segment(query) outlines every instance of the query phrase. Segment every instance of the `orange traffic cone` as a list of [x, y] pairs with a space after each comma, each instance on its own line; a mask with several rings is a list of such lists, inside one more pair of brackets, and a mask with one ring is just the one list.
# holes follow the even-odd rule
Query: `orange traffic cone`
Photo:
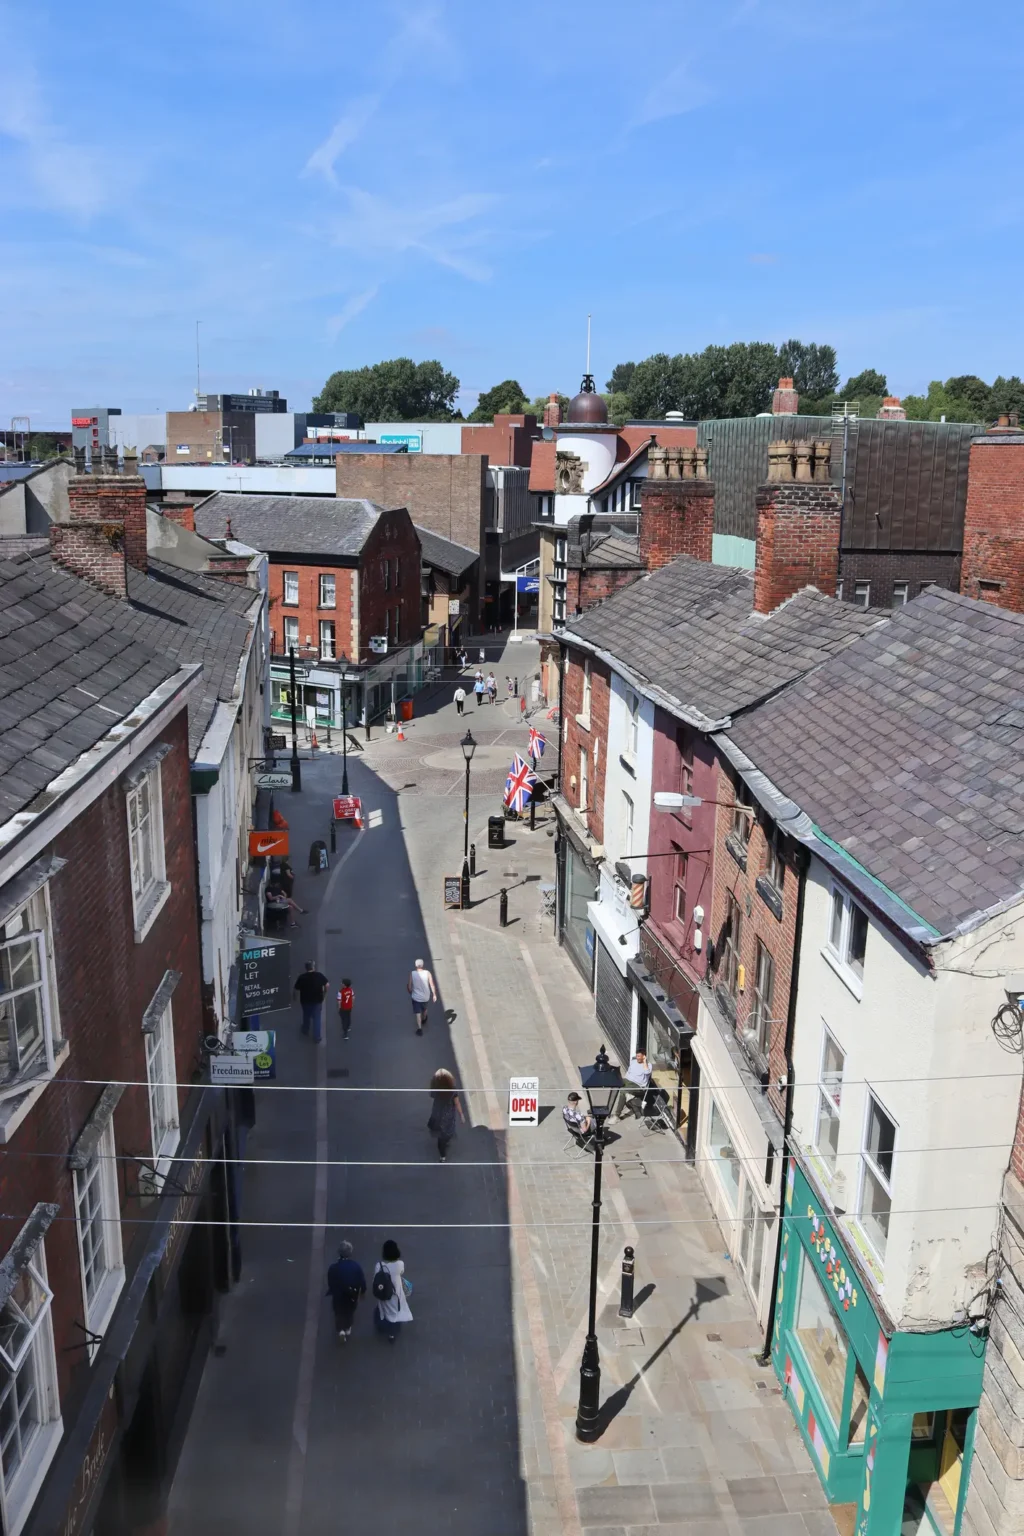
[[318, 748], [318, 744], [317, 735], [315, 731], [313, 731], [311, 737], [311, 746], [314, 751]]
[[397, 741], [404, 741], [405, 738], [401, 720], [399, 720], [398, 724]]

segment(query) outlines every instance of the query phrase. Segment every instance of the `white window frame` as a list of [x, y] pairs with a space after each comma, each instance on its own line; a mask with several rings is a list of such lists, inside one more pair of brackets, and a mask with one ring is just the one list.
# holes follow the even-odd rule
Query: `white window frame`
[[625, 702], [627, 715], [626, 730], [626, 755], [634, 761], [638, 753], [640, 713], [640, 697], [631, 691], [626, 693]]
[[589, 725], [590, 720], [592, 695], [591, 665], [589, 655], [583, 659], [583, 683], [581, 712], [580, 719]]
[[[823, 1149], [821, 1131], [824, 1119], [837, 1124], [836, 1139], [837, 1149], [842, 1113], [842, 1089], [846, 1060], [846, 1053], [827, 1027], [823, 1027], [821, 1049], [820, 1053], [813, 1143], [816, 1154], [833, 1177], [836, 1171], [835, 1165], [838, 1153], [834, 1154], [826, 1144]], [[826, 1072], [826, 1063], [830, 1046], [840, 1058], [838, 1073]]]
[[5, 921], [4, 929], [11, 927], [24, 913], [29, 926], [9, 939], [0, 938], [0, 952], [10, 945], [29, 943], [33, 946], [39, 978], [29, 987], [19, 987], [6, 992], [0, 979], [0, 999], [21, 995], [30, 990], [38, 990], [40, 994], [43, 1029], [41, 1044], [24, 1062], [16, 1064], [9, 1077], [0, 1080], [0, 1099], [24, 1093], [26, 1080], [41, 1078], [45, 1081], [52, 1077], [56, 1064], [55, 1044], [59, 1031], [56, 983], [48, 886], [44, 884], [16, 908]]
[[[767, 944], [758, 936], [756, 942], [754, 968], [754, 999], [750, 1014], [750, 1027], [755, 1033], [755, 1046], [762, 1057], [768, 1059], [771, 1040], [772, 1010], [774, 1006], [775, 958]], [[769, 984], [767, 1001], [762, 994], [762, 979], [766, 971]]]
[[632, 797], [624, 790], [622, 794], [623, 818], [623, 857], [627, 859], [632, 855], [633, 851], [635, 805]]
[[856, 580], [854, 584], [853, 604], [865, 610], [870, 607], [871, 585], [870, 580]]
[[299, 571], [284, 570], [282, 574], [282, 601], [285, 606], [299, 606]]
[[642, 511], [642, 501], [643, 479], [637, 479], [630, 482], [631, 499], [630, 500], [631, 509], [635, 511]]
[[44, 1243], [41, 1239], [25, 1270], [43, 1293], [44, 1299], [16, 1353], [10, 1356], [0, 1345], [0, 1398], [6, 1401], [7, 1395], [28, 1370], [34, 1372], [34, 1393], [43, 1417], [37, 1419], [13, 1478], [8, 1482], [0, 1456], [0, 1527], [11, 1536], [18, 1536], [32, 1508], [63, 1432], [60, 1410], [56, 1360], [51, 1313], [53, 1294], [48, 1285]]
[[[149, 1110], [154, 1164], [160, 1177], [166, 1174], [180, 1141], [180, 1132], [172, 1008], [172, 1003], [168, 1001], [152, 1031], [145, 1032], [145, 1051]], [[154, 1065], [159, 1066], [159, 1075], [154, 1076]]]
[[[161, 765], [159, 761], [144, 770], [138, 782], [127, 788], [125, 797], [128, 832], [130, 872], [136, 944], [144, 940], [169, 896], [171, 887], [166, 877]], [[144, 791], [149, 797], [148, 834], [151, 868], [147, 879], [140, 863], [143, 824], [140, 815]]]
[[[863, 983], [870, 919], [866, 910], [845, 888], [833, 882], [830, 889], [827, 937], [822, 952], [825, 958], [855, 996], [860, 999], [863, 993]], [[851, 940], [855, 918], [854, 913], [860, 914], [864, 922], [864, 956], [859, 963], [851, 959]], [[836, 922], [839, 902], [843, 905], [836, 935]]]
[[[321, 620], [319, 622], [319, 652], [321, 659], [336, 659], [336, 628], [334, 620]], [[328, 642], [325, 646], [325, 637]]]
[[910, 599], [910, 583], [905, 580], [894, 582], [893, 589], [892, 608], [904, 607]]
[[336, 609], [337, 601], [336, 577], [334, 573], [320, 573], [318, 580], [318, 607], [325, 609]]
[[381, 561], [381, 569], [383, 585], [383, 591], [390, 591], [390, 562], [387, 558]]
[[[856, 1208], [858, 1229], [879, 1263], [884, 1264], [888, 1235], [880, 1250], [876, 1239], [866, 1226], [863, 1214], [865, 1192], [868, 1179], [875, 1180], [888, 1200], [888, 1215], [891, 1216], [895, 1167], [898, 1146], [899, 1130], [898, 1124], [875, 1092], [868, 1086], [866, 1097], [861, 1139], [860, 1164]], [[881, 1115], [891, 1124], [893, 1136], [893, 1146], [891, 1155], [892, 1171], [887, 1178], [868, 1149], [868, 1141], [872, 1104], [876, 1106]]]
[[577, 810], [581, 815], [585, 813], [588, 807], [587, 803], [588, 793], [588, 754], [585, 746], [580, 746], [580, 754], [578, 788], [578, 799]]
[[[125, 1280], [116, 1157], [112, 1118], [104, 1128], [93, 1156], [86, 1168], [74, 1170], [74, 1194], [85, 1322], [91, 1333], [102, 1335], [114, 1310]], [[103, 1257], [103, 1267], [96, 1279], [95, 1256], [101, 1250]], [[89, 1344], [89, 1356], [93, 1358], [99, 1345]], [[99, 1245], [95, 1240], [92, 1229], [99, 1224]], [[86, 1219], [83, 1211], [89, 1201], [92, 1214]], [[96, 1280], [90, 1297], [90, 1271]]]
[[297, 616], [287, 615], [283, 617], [283, 642], [285, 654], [289, 653], [292, 648], [299, 650], [299, 621]]

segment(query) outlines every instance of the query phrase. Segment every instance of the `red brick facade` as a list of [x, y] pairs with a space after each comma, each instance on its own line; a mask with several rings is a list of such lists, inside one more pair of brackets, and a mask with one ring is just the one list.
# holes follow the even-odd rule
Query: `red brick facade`
[[[67, 1430], [90, 1372], [83, 1340], [84, 1307], [72, 1176], [66, 1159], [98, 1099], [103, 1081], [147, 1082], [142, 1017], [168, 969], [181, 973], [171, 1001], [180, 1108], [200, 1067], [202, 1023], [200, 958], [186, 712], [183, 708], [160, 736], [171, 748], [160, 767], [168, 899], [142, 943], [135, 942], [125, 786], [115, 782], [56, 837], [48, 851], [68, 861], [50, 882], [49, 891], [60, 1032], [70, 1046], [69, 1058], [11, 1138], [9, 1155], [0, 1163], [0, 1211], [13, 1213], [0, 1218], [0, 1254], [7, 1252], [26, 1216], [39, 1201], [54, 1202], [61, 1208], [45, 1239], [61, 1406]], [[147, 1088], [126, 1087], [113, 1117], [121, 1209], [126, 1274], [130, 1276], [144, 1243], [152, 1202], [139, 1199], [140, 1159], [153, 1159]]]
[[1024, 434], [998, 428], [971, 443], [960, 592], [973, 598], [990, 601], [1015, 612], [1024, 612]]
[[754, 608], [757, 612], [768, 613], [809, 584], [828, 596], [835, 596], [839, 564], [841, 496], [839, 489], [824, 483], [779, 482], [762, 485], [756, 493], [757, 523]]
[[[737, 784], [719, 759], [715, 799], [727, 803], [717, 809], [713, 864], [713, 895], [707, 933], [713, 945], [713, 966], [709, 970], [724, 1012], [734, 1014], [738, 1036], [754, 1024], [759, 941], [772, 959], [773, 975], [767, 1057], [763, 1057], [754, 1043], [745, 1046], [755, 1068], [763, 1069], [768, 1081], [767, 1097], [776, 1114], [782, 1119], [786, 1103], [776, 1084], [786, 1078], [785, 1035], [796, 943], [796, 918], [799, 877], [792, 848], [782, 844], [782, 889], [767, 882], [770, 821], [744, 818], [745, 825], [751, 828], [745, 839], [733, 832], [733, 813], [728, 807], [737, 800]], [[739, 964], [742, 968], [742, 987], [736, 984], [733, 996], [728, 985], [726, 949], [729, 896], [734, 896], [740, 914]], [[758, 888], [759, 878], [769, 898], [774, 888], [781, 902], [781, 919]]]
[[492, 424], [468, 424], [462, 428], [461, 448], [463, 454], [484, 454], [489, 465], [530, 466], [534, 441], [540, 437], [535, 415], [496, 414]]
[[562, 795], [572, 807], [580, 808], [580, 754], [585, 751], [587, 758], [587, 786], [586, 823], [592, 839], [603, 843], [604, 792], [607, 751], [610, 686], [610, 671], [603, 663], [593, 660], [590, 665], [590, 701], [589, 716], [583, 717], [585, 686], [585, 653], [569, 649], [563, 694], [564, 722], [564, 754], [561, 781]]
[[639, 527], [639, 547], [648, 569], [656, 570], [683, 553], [710, 564], [712, 557], [712, 540], [714, 524], [714, 484], [708, 480], [646, 479], [642, 487]]
[[572, 568], [567, 570], [566, 585], [566, 610], [568, 615], [579, 614], [633, 583], [645, 573], [641, 570], [617, 567], [604, 569], [588, 566], [584, 571]]
[[[335, 653], [357, 661], [358, 633], [355, 622], [357, 605], [358, 569], [348, 565], [302, 563], [299, 558], [273, 558], [269, 565], [269, 616], [272, 650], [285, 655], [288, 649], [285, 619], [297, 619], [298, 651], [320, 650], [320, 622], [334, 622]], [[334, 579], [334, 603], [320, 606], [320, 579], [323, 575]], [[286, 602], [286, 573], [295, 574], [298, 586], [298, 603]]]
[[87, 521], [81, 518], [72, 523], [51, 523], [49, 531], [51, 556], [55, 562], [111, 597], [124, 599], [127, 594], [124, 548], [124, 525], [120, 522]]
[[72, 477], [68, 484], [69, 513], [72, 521], [86, 520], [96, 523], [122, 524], [124, 532], [124, 559], [136, 569], [146, 573], [148, 567], [147, 551], [146, 484], [139, 476], [89, 475]]

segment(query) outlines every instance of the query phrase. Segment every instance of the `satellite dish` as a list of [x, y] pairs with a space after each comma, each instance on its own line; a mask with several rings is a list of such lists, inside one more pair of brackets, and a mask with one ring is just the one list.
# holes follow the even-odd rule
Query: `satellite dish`
[[544, 441], [552, 441], [554, 438], [554, 430], [549, 426], [543, 428], [542, 435]]

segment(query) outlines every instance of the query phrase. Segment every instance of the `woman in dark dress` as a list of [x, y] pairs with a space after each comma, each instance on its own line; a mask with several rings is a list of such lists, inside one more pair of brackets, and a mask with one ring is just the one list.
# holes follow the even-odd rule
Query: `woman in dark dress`
[[464, 1113], [458, 1095], [453, 1074], [448, 1069], [437, 1069], [432, 1078], [430, 1088], [432, 1107], [427, 1129], [436, 1138], [440, 1161], [445, 1162], [448, 1148], [456, 1133], [458, 1119], [464, 1120]]

